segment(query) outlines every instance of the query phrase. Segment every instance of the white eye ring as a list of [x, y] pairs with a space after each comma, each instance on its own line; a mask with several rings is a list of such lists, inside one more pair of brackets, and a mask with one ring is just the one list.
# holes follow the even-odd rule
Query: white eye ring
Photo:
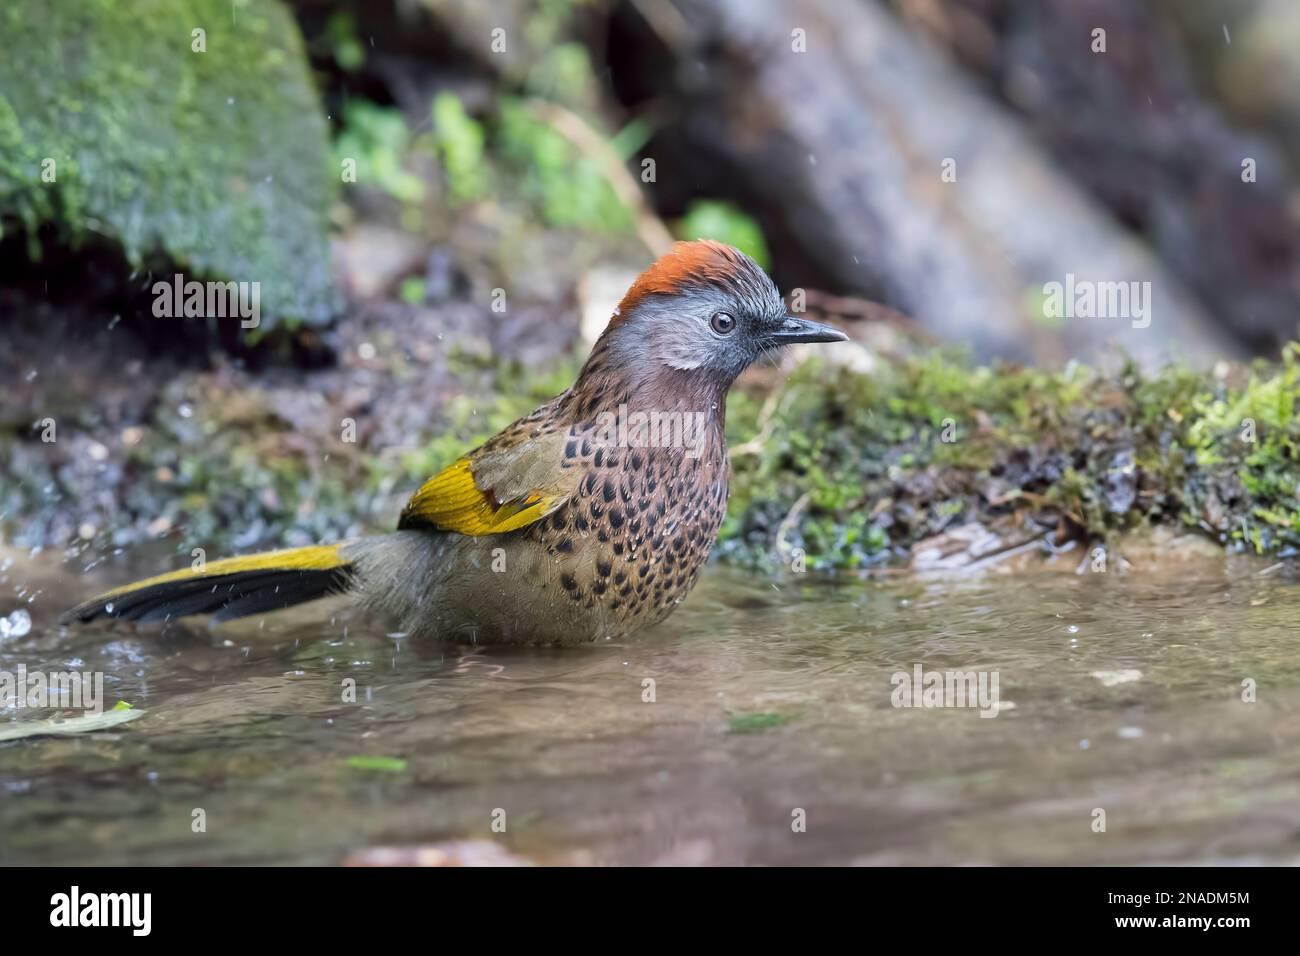
[[725, 336], [732, 334], [736, 330], [737, 325], [736, 321], [730, 313], [723, 311], [719, 311], [712, 316], [710, 322], [711, 329], [718, 335]]

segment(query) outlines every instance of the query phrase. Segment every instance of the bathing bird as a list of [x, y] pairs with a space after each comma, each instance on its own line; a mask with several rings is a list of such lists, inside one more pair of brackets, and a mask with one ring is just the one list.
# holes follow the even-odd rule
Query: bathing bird
[[774, 283], [752, 259], [733, 247], [712, 241], [678, 242], [639, 276], [620, 302], [572, 386], [428, 479], [405, 505], [395, 532], [348, 541], [222, 559], [115, 588], [67, 611], [64, 622], [114, 618], [149, 622], [209, 613], [218, 621], [267, 612], [338, 593], [351, 594], [365, 609], [387, 616], [407, 634], [481, 643], [572, 644], [624, 636], [665, 619], [693, 588], [715, 540], [728, 501], [729, 461], [724, 432], [726, 395], [739, 374], [759, 358], [789, 344], [843, 341], [847, 336], [833, 327], [788, 314]]

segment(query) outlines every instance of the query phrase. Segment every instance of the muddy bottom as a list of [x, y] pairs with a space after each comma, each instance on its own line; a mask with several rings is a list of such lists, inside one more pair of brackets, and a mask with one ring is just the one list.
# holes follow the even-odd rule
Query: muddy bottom
[[[62, 632], [52, 618], [86, 586], [59, 574], [42, 579], [29, 634], [0, 639], [0, 669], [103, 671], [108, 704], [126, 700], [145, 715], [114, 731], [0, 742], [0, 862], [5, 864], [340, 863], [369, 848], [464, 844], [471, 856], [501, 850], [525, 862], [594, 864], [871, 864], [1300, 862], [1300, 668], [1293, 622], [1300, 618], [1300, 587], [1253, 565], [1243, 572], [1214, 562], [1162, 576], [1031, 572], [983, 577], [772, 580], [715, 567], [668, 623], [633, 640], [560, 651], [418, 644], [326, 604], [224, 628], [89, 627]], [[969, 706], [894, 706], [960, 701], [899, 687], [920, 672], [976, 672]], [[6, 570], [0, 614], [12, 609], [22, 563]], [[44, 716], [8, 703], [0, 727]]]

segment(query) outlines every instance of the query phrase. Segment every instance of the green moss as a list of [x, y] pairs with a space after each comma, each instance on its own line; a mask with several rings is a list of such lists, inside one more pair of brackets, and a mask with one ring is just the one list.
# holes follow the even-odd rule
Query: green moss
[[[339, 301], [330, 279], [326, 226], [336, 176], [326, 165], [326, 131], [293, 19], [276, 0], [124, 0], [116, 3], [54, 0], [43, 4], [19, 4], [5, 12], [5, 50], [0, 69], [0, 220], [32, 236], [38, 224], [56, 222], [64, 241], [77, 242], [94, 233], [119, 240], [130, 262], [143, 269], [162, 251], [194, 276], [261, 282], [261, 305], [266, 316], [322, 322], [335, 312]], [[196, 52], [193, 30], [205, 30], [206, 52]]]
[[[1291, 414], [1300, 388], [1300, 353], [1292, 346], [1277, 367], [1260, 366], [1238, 387], [1176, 367], [1148, 375], [1129, 363], [1112, 376], [1074, 365], [1059, 374], [1024, 368], [974, 368], [942, 352], [883, 368], [869, 376], [808, 361], [788, 380], [775, 403], [760, 453], [735, 456], [732, 502], [721, 536], [721, 553], [734, 561], [769, 566], [802, 547], [808, 568], [856, 567], [902, 554], [916, 541], [966, 520], [1020, 527], [1038, 533], [1050, 526], [1082, 539], [1103, 540], [1117, 532], [1160, 523], [1199, 529], [1229, 547], [1289, 556], [1300, 548], [1300, 429]], [[735, 445], [760, 431], [760, 402], [742, 393], [730, 402], [728, 430]]]

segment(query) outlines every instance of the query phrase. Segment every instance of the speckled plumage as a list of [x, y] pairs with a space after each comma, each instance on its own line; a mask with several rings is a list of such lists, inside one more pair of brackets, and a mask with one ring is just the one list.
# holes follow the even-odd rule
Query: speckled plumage
[[[505, 534], [471, 537], [434, 530], [407, 530], [386, 538], [384, 548], [364, 540], [348, 555], [358, 566], [359, 590], [374, 609], [397, 614], [405, 629], [481, 642], [576, 643], [621, 636], [664, 619], [692, 589], [713, 545], [726, 508], [729, 465], [724, 435], [725, 389], [687, 387], [680, 372], [639, 395], [616, 376], [600, 374], [607, 345], [596, 346], [578, 385], [497, 434], [484, 448], [536, 443], [554, 435], [560, 439], [559, 469], [571, 473], [572, 495], [542, 519]], [[622, 447], [601, 442], [600, 413], [616, 414], [619, 408], [708, 414], [700, 448]], [[402, 574], [398, 567], [436, 566], [432, 580]], [[426, 554], [436, 548], [436, 559], [410, 560], [408, 550]]]

